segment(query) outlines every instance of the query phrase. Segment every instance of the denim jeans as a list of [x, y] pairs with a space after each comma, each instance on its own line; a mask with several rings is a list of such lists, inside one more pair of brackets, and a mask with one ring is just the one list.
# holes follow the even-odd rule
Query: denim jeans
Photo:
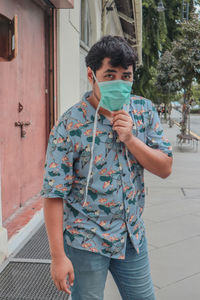
[[146, 238], [145, 237], [141, 246], [139, 256], [136, 252], [129, 238], [127, 238], [127, 242], [125, 260], [114, 259], [84, 250], [81, 250], [68, 246], [65, 241], [65, 250], [66, 254], [72, 262], [75, 273], [75, 278], [73, 287], [71, 288], [72, 294], [72, 300], [103, 300], [105, 284], [107, 275], [109, 269], [115, 281], [123, 300], [155, 300], [154, 290], [151, 277], [150, 270]]

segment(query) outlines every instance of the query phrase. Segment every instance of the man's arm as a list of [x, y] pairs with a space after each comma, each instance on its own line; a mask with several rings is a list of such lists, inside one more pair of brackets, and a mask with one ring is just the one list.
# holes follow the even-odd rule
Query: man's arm
[[46, 227], [49, 241], [51, 257], [52, 257], [51, 272], [52, 278], [57, 288], [69, 294], [71, 294], [69, 287], [67, 284], [67, 276], [69, 276], [69, 284], [73, 286], [74, 276], [74, 272], [72, 264], [65, 254], [64, 248], [63, 233], [63, 200], [60, 198], [45, 198], [44, 201], [44, 214]]
[[172, 168], [172, 158], [167, 156], [166, 154], [159, 150], [151, 148], [134, 136], [132, 135], [125, 143], [128, 149], [134, 156], [141, 165], [147, 170], [156, 175], [162, 177], [160, 178], [165, 178], [169, 176], [171, 174]]
[[172, 158], [167, 156], [165, 153], [157, 149], [154, 149], [148, 146], [132, 134], [132, 129], [133, 123], [132, 119], [128, 113], [122, 110], [123, 111], [115, 112], [113, 114], [113, 128], [117, 133], [119, 137], [120, 141], [121, 141], [126, 145], [128, 149], [134, 156], [141, 165], [146, 169], [152, 173], [162, 178], [166, 178], [171, 174], [172, 166]]

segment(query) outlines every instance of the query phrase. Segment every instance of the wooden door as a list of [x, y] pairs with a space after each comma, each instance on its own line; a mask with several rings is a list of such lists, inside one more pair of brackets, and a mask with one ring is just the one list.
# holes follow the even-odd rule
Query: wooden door
[[[16, 15], [18, 16], [18, 55], [12, 62], [0, 62], [0, 148], [2, 192], [2, 200], [3, 222], [28, 200], [38, 195], [41, 188], [47, 138], [48, 116], [48, 84], [47, 71], [49, 50], [47, 46], [48, 45], [47, 24], [47, 13], [43, 8], [31, 0], [4, 0], [0, 2], [0, 13], [11, 19]], [[29, 124], [22, 129], [27, 133], [21, 138], [21, 127], [14, 124], [17, 122], [23, 122]]]

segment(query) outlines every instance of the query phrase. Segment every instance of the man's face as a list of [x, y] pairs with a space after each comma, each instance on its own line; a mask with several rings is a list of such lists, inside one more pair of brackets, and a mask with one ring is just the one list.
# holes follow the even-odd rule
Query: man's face
[[[133, 66], [131, 65], [126, 69], [120, 66], [116, 67], [113, 67], [110, 63], [110, 58], [104, 58], [102, 65], [100, 69], [96, 71], [96, 77], [98, 82], [106, 81], [121, 80], [133, 82]], [[88, 79], [90, 83], [93, 87], [93, 90], [98, 98], [100, 99], [101, 98], [100, 93], [100, 91], [97, 83], [93, 81], [93, 76], [92, 71], [90, 67], [88, 67]]]

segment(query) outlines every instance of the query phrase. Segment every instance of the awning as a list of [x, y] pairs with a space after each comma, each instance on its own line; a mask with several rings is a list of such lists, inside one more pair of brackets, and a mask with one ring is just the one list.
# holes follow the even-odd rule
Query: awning
[[50, 2], [56, 7], [54, 8], [61, 9], [65, 9], [74, 8], [74, 0], [50, 0]]
[[142, 64], [142, 1], [140, 0], [115, 0], [115, 2], [118, 14], [124, 34], [125, 39], [131, 44], [131, 46], [137, 49], [139, 64]]

